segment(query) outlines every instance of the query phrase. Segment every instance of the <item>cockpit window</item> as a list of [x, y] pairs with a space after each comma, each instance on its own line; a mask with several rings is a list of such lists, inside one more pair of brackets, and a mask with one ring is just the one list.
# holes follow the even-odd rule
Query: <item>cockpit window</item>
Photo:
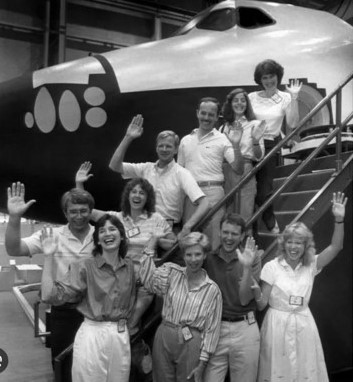
[[237, 9], [238, 15], [238, 20], [237, 24], [241, 27], [250, 29], [262, 27], [276, 23], [274, 21], [274, 20], [261, 10], [257, 8], [245, 7], [240, 7]]
[[217, 10], [211, 13], [205, 18], [198, 23], [196, 27], [199, 29], [219, 31], [224, 31], [230, 29], [236, 25], [236, 18], [235, 9], [231, 8], [227, 8], [225, 9]]
[[249, 29], [253, 29], [267, 26], [275, 23], [275, 20], [270, 17], [267, 13], [258, 8], [252, 7], [238, 7], [237, 9], [231, 8], [218, 9], [218, 10], [207, 9], [199, 14], [185, 25], [175, 32], [175, 36], [186, 34], [195, 28], [204, 30], [223, 31], [230, 29], [237, 25], [242, 28]]

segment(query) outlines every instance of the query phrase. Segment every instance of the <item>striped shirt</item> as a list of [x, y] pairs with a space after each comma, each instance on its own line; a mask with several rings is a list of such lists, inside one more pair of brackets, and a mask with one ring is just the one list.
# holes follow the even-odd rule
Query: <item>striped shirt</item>
[[122, 212], [108, 211], [107, 213], [116, 217], [123, 223], [126, 234], [128, 238], [128, 249], [127, 256], [133, 260], [136, 269], [138, 269], [143, 250], [153, 235], [154, 234], [163, 236], [172, 233], [172, 228], [159, 212], [152, 213], [149, 218], [146, 212], [140, 215], [139, 215], [135, 222], [130, 216], [123, 216]]
[[152, 258], [146, 255], [141, 259], [140, 278], [146, 289], [150, 291], [164, 296], [162, 315], [163, 319], [176, 325], [192, 327], [200, 331], [202, 339], [200, 353], [200, 360], [207, 361], [214, 352], [216, 348], [219, 338], [222, 308], [222, 296], [217, 284], [210, 279], [205, 271], [205, 277], [201, 285], [195, 288], [189, 290], [186, 272], [186, 268], [173, 263], [166, 263], [156, 269]]

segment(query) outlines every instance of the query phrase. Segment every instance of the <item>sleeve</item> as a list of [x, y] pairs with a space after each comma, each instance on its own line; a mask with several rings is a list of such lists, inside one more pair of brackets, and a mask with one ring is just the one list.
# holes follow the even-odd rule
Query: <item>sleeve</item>
[[180, 166], [185, 167], [186, 161], [185, 161], [184, 144], [184, 139], [181, 140], [178, 150], [177, 161], [177, 162]]
[[188, 196], [192, 203], [194, 203], [200, 198], [205, 196], [204, 192], [203, 192], [190, 172], [186, 169], [181, 169], [183, 170], [178, 173], [181, 186], [181, 187], [186, 195]]
[[41, 239], [40, 241], [41, 230], [38, 230], [30, 236], [25, 238], [21, 239], [27, 246], [30, 254], [31, 256], [35, 254], [41, 253], [43, 252], [42, 250]]
[[267, 283], [272, 286], [274, 284], [275, 278], [275, 265], [274, 261], [277, 261], [277, 259], [275, 259], [271, 261], [266, 263], [262, 269], [261, 274], [261, 280], [265, 281]]
[[220, 291], [217, 286], [212, 284], [215, 290], [215, 292], [208, 310], [208, 314], [206, 318], [204, 331], [202, 333], [202, 339], [200, 356], [200, 360], [204, 361], [208, 361], [210, 357], [215, 351], [218, 343], [220, 332], [221, 321], [222, 311], [222, 296]]
[[289, 107], [291, 103], [291, 95], [289, 93], [285, 92], [282, 93], [283, 99], [282, 108], [286, 113], [289, 109]]
[[123, 168], [122, 175], [123, 179], [130, 179], [140, 177], [144, 177], [143, 175], [146, 165], [146, 163], [133, 163], [123, 162], [122, 167]]
[[158, 295], [162, 296], [166, 294], [169, 286], [171, 274], [171, 263], [166, 263], [161, 266], [157, 268], [154, 263], [153, 256], [143, 255], [140, 261], [139, 277], [142, 283], [147, 290]]
[[86, 269], [83, 261], [79, 261], [71, 264], [68, 270], [63, 279], [59, 281], [55, 281], [51, 294], [52, 298], [47, 302], [53, 305], [59, 305], [63, 304], [67, 302], [79, 302], [82, 298], [86, 292], [87, 288], [87, 274]]

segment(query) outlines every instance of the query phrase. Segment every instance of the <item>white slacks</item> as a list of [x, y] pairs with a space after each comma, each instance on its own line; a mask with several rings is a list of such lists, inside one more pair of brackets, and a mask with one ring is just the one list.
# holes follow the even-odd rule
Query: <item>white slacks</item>
[[129, 333], [125, 323], [125, 330], [119, 334], [118, 329], [118, 322], [97, 322], [85, 318], [75, 337], [73, 352], [72, 381], [75, 382], [127, 382], [129, 378], [131, 359]]

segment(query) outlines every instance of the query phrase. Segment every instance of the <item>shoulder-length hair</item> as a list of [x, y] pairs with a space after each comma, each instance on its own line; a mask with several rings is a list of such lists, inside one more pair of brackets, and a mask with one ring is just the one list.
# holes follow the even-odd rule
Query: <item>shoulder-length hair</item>
[[155, 193], [152, 185], [146, 179], [142, 178], [134, 178], [128, 182], [124, 188], [122, 195], [121, 202], [121, 210], [124, 217], [131, 215], [131, 208], [129, 200], [129, 195], [132, 190], [136, 185], [140, 185], [142, 189], [146, 194], [146, 202], [144, 208], [149, 218], [155, 211]]
[[93, 239], [94, 247], [92, 253], [95, 256], [102, 253], [102, 248], [99, 243], [99, 229], [105, 225], [107, 221], [108, 221], [117, 228], [120, 234], [121, 240], [119, 248], [118, 253], [121, 258], [124, 258], [127, 252], [128, 242], [123, 224], [121, 222], [118, 218], [109, 214], [104, 214], [95, 224], [95, 229], [93, 235]]
[[211, 246], [208, 238], [205, 234], [198, 232], [192, 232], [179, 239], [179, 246], [184, 253], [186, 249], [192, 246], [196, 245], [200, 245], [204, 252], [205, 253], [209, 252], [211, 250]]
[[278, 238], [278, 251], [277, 256], [281, 259], [285, 258], [286, 254], [285, 249], [285, 242], [294, 237], [300, 238], [304, 243], [304, 254], [302, 258], [302, 262], [304, 266], [308, 266], [314, 261], [314, 257], [316, 253], [315, 243], [313, 238], [313, 234], [304, 223], [300, 222], [296, 222], [287, 226], [282, 233]]
[[234, 98], [237, 94], [243, 94], [246, 100], [247, 106], [244, 114], [248, 121], [255, 120], [256, 118], [250, 101], [247, 93], [244, 89], [240, 88], [235, 88], [237, 89], [232, 90], [227, 96], [225, 101], [222, 107], [222, 113], [224, 120], [228, 122], [228, 123], [232, 123], [235, 119], [235, 115], [234, 111], [232, 107], [232, 103]]
[[262, 89], [263, 87], [261, 80], [263, 75], [271, 74], [273, 75], [277, 75], [278, 85], [277, 83], [278, 87], [281, 83], [283, 76], [284, 72], [284, 68], [278, 63], [275, 61], [271, 59], [267, 59], [257, 64], [257, 65], [254, 72], [254, 80]]

